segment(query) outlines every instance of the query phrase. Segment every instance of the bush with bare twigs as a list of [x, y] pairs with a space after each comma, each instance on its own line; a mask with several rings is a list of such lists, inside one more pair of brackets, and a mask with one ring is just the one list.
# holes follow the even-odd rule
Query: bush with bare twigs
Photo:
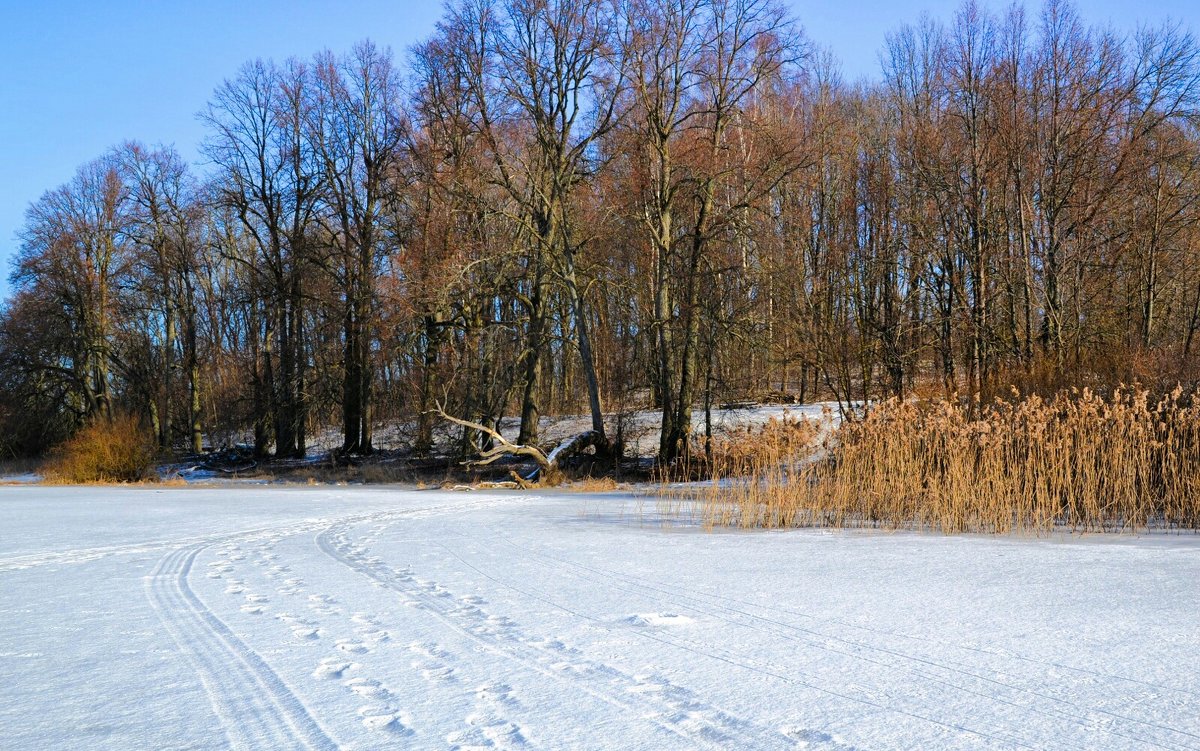
[[916, 528], [955, 532], [1046, 531], [1057, 528], [1085, 531], [1200, 528], [1200, 393], [1186, 394], [1180, 389], [1154, 399], [1146, 390], [1118, 390], [1106, 397], [1085, 389], [1060, 393], [1052, 398], [1010, 398], [983, 405], [946, 400], [926, 404], [892, 400], [875, 405], [859, 420], [845, 423], [825, 441], [786, 443], [768, 431], [750, 441], [742, 437], [738, 448], [713, 465], [712, 482], [701, 491], [698, 508], [702, 521], [711, 526], [776, 527], [802, 526]]
[[156, 449], [153, 437], [135, 416], [123, 415], [110, 419], [98, 420], [82, 429], [55, 450], [46, 466], [46, 477], [50, 482], [69, 483], [133, 482], [155, 479], [154, 464]]

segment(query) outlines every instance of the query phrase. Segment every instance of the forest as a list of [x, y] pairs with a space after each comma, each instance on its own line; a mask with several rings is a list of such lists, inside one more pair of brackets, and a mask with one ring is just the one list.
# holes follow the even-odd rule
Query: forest
[[669, 465], [696, 450], [712, 405], [734, 402], [854, 402], [936, 395], [985, 400], [1011, 389], [1050, 394], [1065, 386], [1196, 383], [1200, 351], [1200, 47], [1186, 26], [1170, 22], [1123, 31], [1093, 25], [1063, 0], [998, 10], [967, 0], [950, 19], [920, 18], [890, 34], [876, 81], [846, 81], [833, 58], [777, 0], [451, 0], [433, 34], [401, 58], [371, 42], [305, 59], [253, 60], [217, 86], [204, 110], [203, 162], [192, 166], [174, 149], [130, 140], [101, 155], [29, 206], [0, 319], [0, 453], [40, 454], [95, 420], [134, 414], [167, 452], [191, 453], [246, 442], [259, 457], [303, 457], [318, 432], [336, 429], [344, 456], [371, 454], [382, 426], [402, 426], [405, 447], [416, 457], [429, 454], [445, 416], [470, 424], [456, 434], [458, 455], [476, 455], [503, 417], [520, 420], [514, 444], [537, 446], [542, 415], [589, 415], [595, 445], [620, 452], [620, 415], [638, 409], [662, 410], [658, 462]]

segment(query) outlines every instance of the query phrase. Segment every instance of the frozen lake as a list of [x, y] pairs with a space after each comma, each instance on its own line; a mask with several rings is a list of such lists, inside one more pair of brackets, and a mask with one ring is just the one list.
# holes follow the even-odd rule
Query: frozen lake
[[17, 749], [529, 748], [534, 749], [1200, 749], [1200, 538], [1195, 535], [1029, 539], [822, 531], [717, 534], [658, 522], [654, 501], [625, 494], [443, 492], [375, 488], [230, 486], [219, 488], [0, 487], [0, 747]]

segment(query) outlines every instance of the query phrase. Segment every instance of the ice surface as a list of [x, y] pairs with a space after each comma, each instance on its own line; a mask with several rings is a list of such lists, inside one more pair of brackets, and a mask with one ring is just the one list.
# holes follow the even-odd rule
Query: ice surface
[[707, 533], [653, 517], [654, 501], [625, 494], [456, 493], [375, 488], [269, 488], [231, 485], [220, 489], [4, 487], [0, 495], [0, 747], [18, 749], [540, 748], [545, 749], [1200, 749], [1200, 539], [1194, 535], [1023, 539], [824, 531]]

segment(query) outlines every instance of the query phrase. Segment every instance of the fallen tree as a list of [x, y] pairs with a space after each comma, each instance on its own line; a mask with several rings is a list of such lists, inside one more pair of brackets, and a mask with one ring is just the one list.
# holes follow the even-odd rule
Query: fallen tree
[[463, 463], [475, 467], [489, 465], [503, 457], [509, 456], [531, 458], [538, 467], [524, 478], [514, 471], [510, 473], [516, 483], [521, 487], [554, 486], [563, 480], [562, 462], [590, 447], [604, 448], [604, 434], [594, 430], [588, 430], [565, 440], [547, 454], [535, 446], [512, 443], [497, 431], [482, 424], [453, 416], [445, 412], [439, 403], [435, 411], [442, 419], [459, 426], [478, 431], [492, 439], [492, 446], [480, 452], [480, 456]]

